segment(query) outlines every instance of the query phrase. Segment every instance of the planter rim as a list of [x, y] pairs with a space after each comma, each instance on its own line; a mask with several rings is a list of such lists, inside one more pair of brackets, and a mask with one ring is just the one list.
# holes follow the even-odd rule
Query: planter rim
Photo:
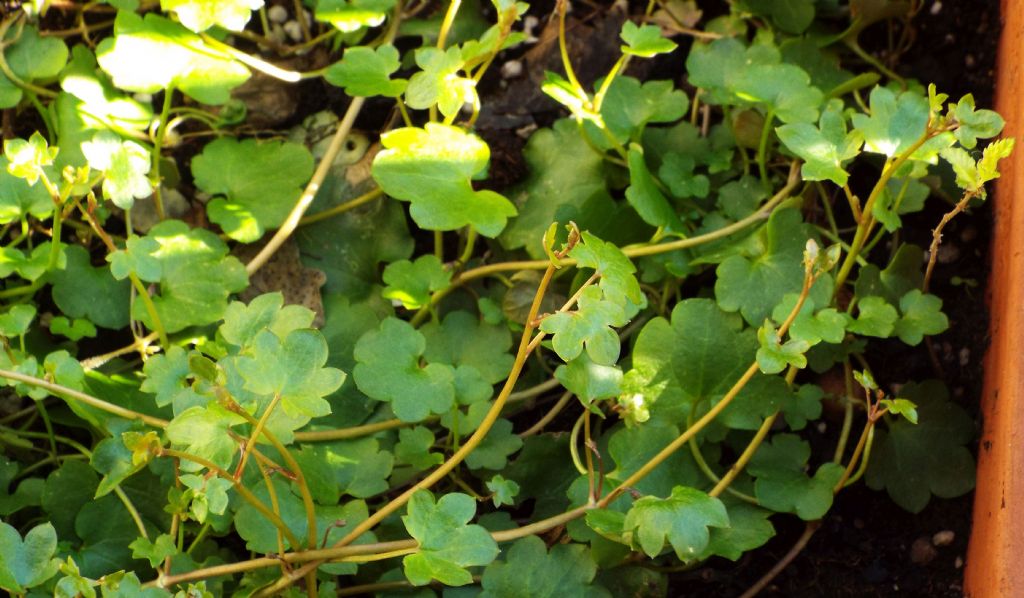
[[[1019, 201], [1024, 195], [1024, 147], [1019, 147], [1000, 169], [1003, 174], [996, 187], [994, 199], [994, 218], [988, 298], [990, 313], [990, 343], [984, 363], [985, 373], [981, 405], [983, 430], [978, 452], [977, 485], [974, 504], [972, 529], [967, 556], [964, 585], [965, 595], [974, 598], [1007, 598], [1019, 595], [1024, 587], [1024, 569], [1018, 560], [1024, 552], [1024, 439], [1024, 202]], [[995, 107], [1006, 119], [1005, 137], [1020, 137], [1024, 132], [1024, 84], [1024, 0], [1001, 0], [1002, 25], [997, 62]]]

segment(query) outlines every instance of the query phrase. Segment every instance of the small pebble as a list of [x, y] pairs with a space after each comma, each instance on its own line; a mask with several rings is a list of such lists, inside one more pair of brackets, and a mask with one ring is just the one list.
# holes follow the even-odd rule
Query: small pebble
[[922, 537], [915, 540], [910, 550], [910, 558], [913, 563], [920, 565], [925, 565], [932, 561], [938, 554], [930, 539], [926, 537]]
[[501, 75], [503, 79], [509, 79], [516, 78], [522, 75], [523, 71], [523, 65], [521, 61], [517, 60], [511, 60], [504, 63], [501, 68]]
[[955, 540], [955, 533], [951, 530], [944, 530], [938, 532], [933, 535], [932, 540], [933, 545], [937, 547], [948, 546]]
[[970, 362], [970, 349], [967, 347], [963, 347], [959, 352], [959, 363], [961, 367], [966, 367]]
[[959, 556], [957, 556], [954, 562], [954, 568], [959, 569], [963, 566], [964, 562], [963, 558]]
[[273, 5], [267, 11], [267, 18], [273, 23], [282, 24], [288, 20], [288, 12], [285, 7], [278, 5]]
[[930, 14], [934, 16], [939, 14], [942, 10], [943, 6], [942, 1], [936, 0], [931, 6], [929, 10]]
[[942, 244], [937, 251], [937, 261], [941, 264], [947, 264], [955, 262], [959, 258], [961, 253], [959, 248], [955, 245], [951, 244]]
[[532, 133], [538, 129], [538, 125], [536, 123], [532, 123], [519, 128], [515, 132], [517, 136], [523, 139], [528, 139], [532, 134]]
[[530, 15], [523, 20], [523, 32], [526, 38], [524, 41], [529, 44], [538, 42], [540, 40], [534, 35], [534, 31], [539, 24], [539, 20], [536, 16]]
[[819, 433], [823, 434], [827, 431], [827, 426], [825, 422], [819, 422], [817, 425], [817, 429]]
[[301, 41], [304, 38], [300, 24], [295, 20], [290, 20], [283, 25], [283, 28], [286, 34], [292, 41], [297, 42]]
[[976, 64], [976, 60], [974, 56], [968, 53], [964, 58], [965, 66], [969, 68], [973, 68]]

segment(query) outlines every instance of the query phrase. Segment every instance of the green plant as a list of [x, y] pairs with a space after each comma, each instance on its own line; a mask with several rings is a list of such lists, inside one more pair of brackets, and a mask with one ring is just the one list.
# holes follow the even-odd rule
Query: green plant
[[[123, 1], [48, 7], [78, 16], [77, 46], [40, 33], [48, 2], [26, 4], [0, 24], [0, 107], [23, 110], [39, 129], [5, 141], [0, 186], [2, 375], [13, 407], [0, 420], [0, 587], [19, 595], [246, 595], [390, 592], [413, 586], [478, 584], [486, 596], [663, 594], [665, 573], [717, 556], [735, 560], [773, 537], [772, 517], [793, 514], [814, 530], [840, 490], [862, 478], [910, 511], [973, 488], [972, 422], [937, 380], [907, 383], [895, 396], [875, 381], [871, 365], [885, 338], [916, 346], [950, 326], [938, 297], [927, 293], [943, 226], [984, 194], [1013, 140], [977, 145], [1003, 129], [999, 115], [883, 72], [855, 75], [839, 65], [846, 49], [874, 63], [855, 38], [871, 21], [910, 15], [877, 13], [854, 1], [852, 22], [816, 13], [815, 2], [740, 2], [697, 32], [679, 23], [680, 2], [654, 2], [622, 27], [622, 57], [591, 89], [577, 78], [566, 44], [566, 1], [555, 8], [565, 76], [549, 72], [542, 88], [572, 115], [533, 133], [525, 150], [528, 178], [504, 194], [482, 187], [491, 149], [472, 129], [482, 111], [477, 86], [501, 51], [526, 39], [516, 28], [526, 4], [493, 0], [488, 24], [476, 2], [452, 0], [429, 19], [412, 16], [434, 5], [393, 0], [318, 0], [295, 46], [275, 38], [263, 2], [161, 1]], [[254, 70], [287, 83], [322, 78], [352, 97], [326, 143], [243, 135], [245, 105], [231, 98]], [[269, 292], [246, 302], [232, 299], [292, 238], [305, 262], [324, 272], [323, 327], [312, 328], [317, 313]], [[935, 230], [926, 267], [921, 248], [899, 241], [903, 215], [921, 210], [942, 164], [950, 164], [963, 195]], [[690, 96], [670, 81], [641, 81], [625, 74], [632, 61], [682, 53], [647, 16], [697, 39], [685, 59]], [[801, 432], [821, 416], [825, 392], [807, 372], [840, 371], [842, 420], [831, 455], [814, 454]], [[393, 107], [400, 126], [382, 131], [368, 181], [349, 176], [363, 157], [353, 127], [366, 99]], [[311, 73], [286, 70], [239, 48], [269, 49], [281, 56], [330, 47], [341, 59]], [[210, 201], [175, 212], [172, 190], [190, 191], [174, 157], [189, 156], [191, 181]], [[270, 237], [243, 265], [231, 248]], [[254, 10], [262, 26], [245, 28]], [[163, 94], [156, 109], [145, 95]]]

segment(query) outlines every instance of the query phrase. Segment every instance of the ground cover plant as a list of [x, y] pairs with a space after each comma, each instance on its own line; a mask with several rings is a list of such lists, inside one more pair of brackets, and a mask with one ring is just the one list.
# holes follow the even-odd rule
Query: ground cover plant
[[[618, 5], [617, 55], [594, 81], [571, 56], [573, 22], [568, 1], [543, 7], [544, 31], [527, 22], [538, 7], [510, 1], [322, 0], [306, 3], [117, 0], [105, 3], [31, 2], [8, 7], [0, 26], [0, 93], [5, 139], [0, 185], [2, 340], [0, 359], [0, 587], [16, 595], [318, 595], [657, 596], [668, 594], [669, 575], [709, 561], [733, 561], [767, 543], [784, 517], [807, 521], [804, 544], [845, 487], [864, 482], [912, 513], [973, 488], [973, 422], [938, 380], [880, 379], [877, 364], [948, 329], [941, 299], [929, 291], [944, 226], [980, 201], [1012, 146], [996, 113], [894, 73], [861, 47], [859, 37], [922, 10], [919, 2], [732, 1], [713, 17], [684, 0]], [[561, 107], [561, 119], [524, 129], [527, 174], [513, 186], [497, 185], [484, 123], [509, 118], [486, 102], [502, 61], [527, 47], [548, 47], [556, 65], [524, 80]], [[293, 88], [331, 90], [342, 112], [278, 116], [263, 99]], [[926, 248], [905, 242], [902, 225], [927, 202], [948, 202]], [[807, 433], [831, 412], [837, 423], [826, 447]]]

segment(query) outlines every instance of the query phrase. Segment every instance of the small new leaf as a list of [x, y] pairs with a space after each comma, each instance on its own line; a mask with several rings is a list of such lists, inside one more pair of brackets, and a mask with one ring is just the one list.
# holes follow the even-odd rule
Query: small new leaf
[[422, 490], [415, 493], [408, 503], [407, 514], [401, 518], [408, 532], [418, 543], [419, 552], [404, 557], [403, 566], [407, 578], [414, 586], [423, 586], [435, 580], [450, 586], [459, 586], [472, 583], [472, 575], [465, 567], [487, 565], [496, 557], [499, 551], [497, 544], [483, 526], [467, 524], [475, 515], [476, 507], [474, 499], [467, 495], [459, 493], [448, 493], [436, 502], [431, 492]]
[[995, 111], [984, 109], [976, 111], [973, 95], [967, 94], [961, 98], [954, 108], [951, 104], [951, 114], [958, 126], [953, 132], [962, 147], [972, 150], [977, 144], [978, 137], [984, 139], [994, 137], [1002, 131], [1006, 121]]
[[541, 321], [540, 329], [553, 335], [552, 344], [555, 350], [564, 361], [568, 362], [577, 358], [585, 348], [589, 356], [595, 363], [603, 365], [612, 365], [618, 360], [620, 348], [619, 339], [613, 327], [621, 326], [628, 322], [621, 306], [602, 298], [601, 289], [589, 286], [580, 296], [578, 309], [570, 312], [559, 312], [552, 314]]
[[900, 301], [901, 318], [895, 323], [894, 332], [905, 343], [912, 346], [920, 344], [924, 336], [938, 334], [945, 331], [949, 325], [948, 318], [941, 312], [942, 300], [932, 294], [923, 294], [920, 290], [916, 289], [907, 293]]
[[756, 360], [762, 372], [768, 374], [775, 374], [781, 372], [788, 364], [800, 369], [806, 368], [807, 363], [805, 353], [811, 346], [808, 341], [801, 339], [791, 339], [781, 344], [777, 331], [769, 319], [764, 324], [758, 331], [758, 338], [760, 346], [756, 354]]
[[638, 26], [628, 19], [624, 24], [620, 36], [626, 43], [620, 50], [625, 54], [648, 58], [661, 54], [672, 52], [678, 45], [674, 42], [662, 37], [660, 27], [653, 25]]
[[661, 553], [666, 542], [670, 543], [678, 558], [684, 562], [693, 562], [708, 546], [710, 527], [729, 527], [729, 519], [725, 506], [717, 499], [697, 489], [676, 485], [667, 499], [648, 496], [638, 499], [626, 515], [624, 525], [625, 531], [631, 532], [635, 541], [648, 556], [655, 557]]
[[409, 107], [416, 109], [426, 109], [436, 104], [441, 113], [447, 117], [454, 117], [465, 103], [480, 104], [473, 79], [462, 77], [457, 74], [464, 66], [461, 53], [458, 47], [452, 46], [446, 51], [434, 47], [420, 48], [415, 54], [417, 65], [424, 70], [414, 74], [410, 79], [406, 90], [406, 102]]
[[515, 481], [505, 479], [502, 475], [494, 475], [490, 481], [486, 482], [486, 486], [492, 494], [491, 498], [495, 507], [499, 507], [503, 505], [514, 505], [515, 496], [519, 493], [520, 487]]
[[325, 80], [333, 85], [344, 88], [349, 95], [354, 96], [371, 97], [375, 96], [396, 97], [402, 94], [406, 89], [408, 81], [404, 79], [391, 79], [390, 76], [400, 68], [399, 52], [392, 44], [385, 44], [374, 48], [363, 46], [348, 47], [345, 51], [342, 60], [328, 67], [324, 73]]
[[133, 207], [135, 199], [140, 199], [149, 196], [153, 190], [148, 177], [151, 164], [149, 153], [141, 146], [132, 141], [122, 141], [119, 136], [109, 131], [100, 131], [93, 136], [92, 140], [82, 144], [81, 149], [87, 160], [90, 167], [103, 173], [104, 177], [102, 188], [105, 197], [121, 209], [129, 209]]
[[901, 416], [912, 424], [918, 424], [918, 416], [917, 407], [915, 403], [907, 399], [897, 398], [893, 399], [884, 399], [879, 402], [883, 407], [887, 408], [890, 413], [896, 415]]
[[139, 537], [128, 546], [132, 549], [132, 557], [138, 559], [147, 559], [152, 567], [157, 567], [167, 558], [177, 554], [178, 550], [173, 537], [168, 534], [160, 534], [154, 542], [144, 537]]
[[59, 147], [49, 147], [46, 140], [37, 130], [26, 140], [19, 138], [4, 140], [4, 154], [8, 161], [7, 170], [10, 174], [23, 179], [31, 185], [35, 184], [43, 173], [43, 167], [51, 165], [58, 153]]
[[440, 260], [433, 254], [419, 256], [414, 262], [407, 260], [399, 260], [388, 265], [383, 272], [383, 280], [388, 286], [381, 292], [384, 298], [399, 301], [405, 309], [415, 310], [429, 303], [431, 294], [447, 287], [452, 277], [452, 272], [445, 269]]
[[783, 144], [804, 161], [801, 170], [802, 179], [811, 181], [829, 180], [841, 186], [847, 183], [849, 175], [844, 168], [844, 163], [857, 156], [863, 141], [861, 133], [856, 130], [847, 132], [846, 121], [842, 112], [842, 101], [833, 99], [822, 113], [818, 128], [809, 123], [794, 123], [781, 126], [776, 131]]
[[881, 338], [887, 338], [892, 334], [899, 316], [896, 309], [881, 297], [871, 296], [862, 299], [858, 304], [858, 317], [847, 325], [848, 330], [856, 334]]
[[582, 243], [578, 243], [570, 252], [570, 256], [576, 259], [579, 267], [594, 269], [601, 276], [597, 284], [604, 294], [604, 298], [630, 311], [630, 307], [644, 307], [646, 300], [634, 275], [636, 268], [627, 256], [614, 244], [600, 239], [585, 230], [581, 235]]

